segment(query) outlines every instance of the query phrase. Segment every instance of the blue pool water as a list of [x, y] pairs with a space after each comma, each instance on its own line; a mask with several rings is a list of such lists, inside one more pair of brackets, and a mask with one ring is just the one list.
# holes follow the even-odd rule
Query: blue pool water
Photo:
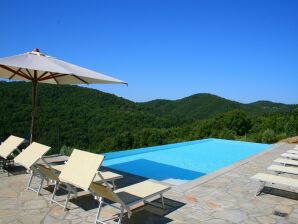
[[144, 148], [108, 153], [105, 154], [104, 166], [114, 169], [161, 181], [165, 181], [174, 184], [180, 184], [197, 178], [210, 173], [260, 152], [268, 148], [271, 145], [218, 139], [206, 139], [166, 145]]

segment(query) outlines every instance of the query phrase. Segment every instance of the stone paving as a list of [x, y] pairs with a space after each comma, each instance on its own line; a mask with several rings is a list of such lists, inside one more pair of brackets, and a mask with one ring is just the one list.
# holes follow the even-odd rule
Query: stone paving
[[[291, 189], [280, 186], [266, 187], [263, 194], [258, 197], [254, 196], [260, 184], [256, 181], [249, 178], [257, 172], [269, 172], [266, 169], [278, 155], [294, 146], [282, 143], [275, 145], [269, 150], [214, 173], [198, 179], [189, 184], [173, 186], [172, 190], [165, 194], [166, 210], [150, 205], [136, 207], [130, 220], [124, 218], [123, 223], [182, 223], [195, 224], [200, 223], [213, 224], [236, 223], [259, 223], [263, 224], [278, 223], [298, 223], [298, 198], [297, 189]], [[49, 224], [54, 223], [94, 223], [96, 213], [97, 203], [87, 192], [80, 192], [78, 198], [71, 200], [70, 209], [66, 211], [54, 204], [50, 204], [48, 200], [52, 190], [51, 186], [42, 190], [42, 196], [38, 196], [33, 192], [25, 190], [25, 186], [29, 176], [20, 170], [22, 169], [18, 169], [12, 173], [8, 178], [7, 174], [0, 174], [0, 224], [9, 223], [22, 223], [26, 224], [43, 223]], [[106, 217], [116, 214], [114, 209], [106, 206], [103, 210], [102, 215]], [[63, 199], [63, 192], [60, 192], [59, 199]], [[108, 223], [116, 223], [114, 220]]]

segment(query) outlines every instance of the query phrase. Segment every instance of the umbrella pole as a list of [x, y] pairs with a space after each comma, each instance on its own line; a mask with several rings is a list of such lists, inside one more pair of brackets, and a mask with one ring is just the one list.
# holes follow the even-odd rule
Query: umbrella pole
[[31, 123], [30, 140], [30, 144], [34, 141], [35, 127], [35, 115], [36, 101], [37, 85], [37, 80], [32, 80], [32, 118]]

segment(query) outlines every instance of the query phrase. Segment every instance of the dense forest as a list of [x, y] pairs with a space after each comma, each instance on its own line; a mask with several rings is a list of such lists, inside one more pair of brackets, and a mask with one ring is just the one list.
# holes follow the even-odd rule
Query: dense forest
[[[272, 143], [287, 137], [298, 135], [298, 105], [289, 105], [264, 101], [260, 101], [249, 104], [244, 104], [229, 100], [210, 94], [198, 94], [178, 100], [156, 100], [144, 103], [136, 103], [111, 94], [92, 89], [75, 86], [60, 86], [41, 84], [38, 88], [36, 126], [36, 138], [38, 142], [49, 145], [53, 148], [52, 153], [63, 152], [67, 154], [70, 149], [74, 147], [95, 152], [104, 152], [157, 145], [211, 137], [268, 143]], [[0, 82], [0, 97], [1, 101], [0, 114], [0, 135], [1, 141], [11, 134], [28, 137], [30, 128], [31, 116], [31, 84], [22, 82]]]

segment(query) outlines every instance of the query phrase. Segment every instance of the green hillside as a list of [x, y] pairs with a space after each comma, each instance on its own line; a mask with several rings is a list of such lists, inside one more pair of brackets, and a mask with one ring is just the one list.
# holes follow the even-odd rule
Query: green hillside
[[[270, 143], [289, 136], [298, 135], [298, 114], [297, 105], [291, 105], [279, 104], [265, 101], [261, 101], [250, 104], [243, 104], [209, 94], [198, 94], [175, 101], [163, 100], [157, 100], [145, 103], [136, 103], [111, 94], [92, 89], [75, 86], [38, 85], [36, 125], [36, 137], [37, 141], [52, 147], [52, 153], [59, 152], [62, 147], [64, 151], [74, 147], [97, 152], [102, 152], [164, 144], [182, 141], [212, 137], [243, 140]], [[31, 84], [22, 82], [0, 82], [0, 135], [1, 141], [11, 134], [21, 136], [29, 136], [31, 117]]]
[[243, 110], [249, 113], [259, 115], [267, 113], [279, 113], [288, 112], [298, 107], [298, 105], [288, 105], [279, 103], [275, 103], [268, 101], [259, 101], [252, 103], [248, 104], [244, 104], [226, 99], [212, 94], [203, 93], [201, 94], [196, 94], [182, 99], [176, 100], [154, 100], [149, 102], [143, 103], [144, 106], [153, 109], [158, 109], [163, 114], [170, 114], [192, 120], [208, 118], [220, 113], [227, 112], [232, 110], [237, 109]]
[[[89, 148], [98, 148], [103, 139], [113, 137], [116, 133], [120, 133], [126, 131], [134, 131], [146, 128], [164, 128], [171, 127], [180, 122], [169, 116], [157, 115], [152, 109], [144, 108], [137, 104], [111, 94], [101, 92], [97, 90], [75, 86], [39, 85], [38, 90], [36, 120], [36, 127], [37, 139], [42, 142], [47, 142], [58, 147], [62, 145], [68, 145]], [[4, 82], [0, 82], [0, 97], [1, 101], [0, 114], [0, 136], [6, 136], [11, 133], [14, 133], [21, 136], [28, 135], [31, 119], [31, 83], [15, 82], [8, 83]]]

